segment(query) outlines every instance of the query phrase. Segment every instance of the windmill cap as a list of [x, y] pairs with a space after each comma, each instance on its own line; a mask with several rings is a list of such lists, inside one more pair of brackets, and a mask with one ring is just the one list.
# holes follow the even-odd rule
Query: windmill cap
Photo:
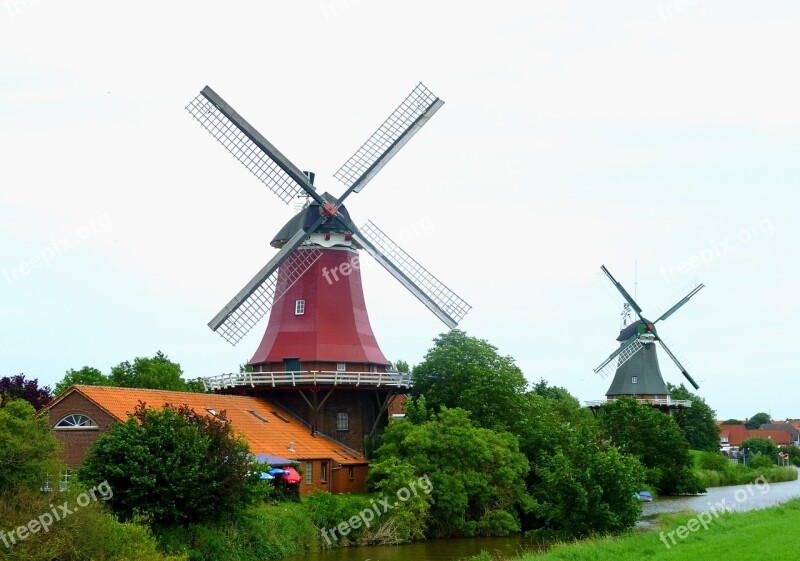
[[[638, 320], [622, 329], [616, 341], [626, 341], [635, 335], [637, 335], [639, 331], [639, 327], [646, 324], [642, 320]], [[648, 320], [647, 324], [652, 324]]]
[[[313, 200], [309, 205], [304, 208], [288, 221], [279, 231], [269, 244], [276, 248], [280, 248], [288, 242], [301, 227], [307, 232], [320, 216], [320, 204]], [[334, 232], [345, 233], [353, 233], [344, 225], [337, 218], [333, 217], [320, 226], [316, 231], [320, 233]], [[336, 204], [338, 201], [335, 197], [326, 192], [321, 195], [326, 201]], [[344, 205], [339, 207], [338, 211], [350, 219], [349, 213]]]

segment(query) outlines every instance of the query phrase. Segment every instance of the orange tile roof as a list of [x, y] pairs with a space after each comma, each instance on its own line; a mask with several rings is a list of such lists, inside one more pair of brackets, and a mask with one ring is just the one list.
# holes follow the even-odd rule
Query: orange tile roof
[[747, 439], [750, 436], [748, 431], [742, 423], [738, 425], [724, 425], [720, 426], [722, 438], [728, 437], [728, 444], [732, 446], [739, 446], [743, 440]]
[[772, 440], [777, 445], [789, 445], [791, 442], [791, 433], [788, 431], [780, 429], [775, 429], [769, 430], [753, 430], [749, 431], [750, 437], [766, 438]]
[[[309, 427], [299, 421], [288, 412], [266, 399], [247, 396], [179, 392], [145, 389], [77, 385], [66, 391], [44, 408], [49, 408], [73, 391], [79, 393], [121, 421], [125, 421], [140, 401], [151, 407], [160, 408], [168, 403], [176, 406], [187, 405], [200, 414], [212, 415], [206, 409], [211, 409], [220, 414], [225, 411], [225, 418], [232, 423], [234, 430], [244, 436], [249, 443], [251, 451], [255, 454], [267, 454], [297, 460], [320, 459], [332, 459], [341, 464], [348, 465], [369, 463], [362, 455], [318, 433], [312, 437]], [[265, 423], [250, 411], [262, 417]]]

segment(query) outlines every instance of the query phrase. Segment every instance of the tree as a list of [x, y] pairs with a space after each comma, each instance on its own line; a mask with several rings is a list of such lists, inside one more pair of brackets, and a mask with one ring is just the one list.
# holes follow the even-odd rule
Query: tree
[[713, 452], [718, 452], [720, 445], [720, 429], [716, 422], [716, 412], [699, 396], [691, 392], [682, 384], [675, 386], [668, 382], [667, 386], [672, 398], [680, 400], [688, 400], [692, 402], [691, 407], [683, 409], [677, 409], [673, 411], [672, 416], [683, 432], [686, 439], [691, 449]]
[[35, 408], [24, 399], [11, 399], [6, 402], [4, 407], [0, 408], [0, 493], [22, 486], [37, 489], [48, 477], [58, 472], [59, 463], [53, 458], [58, 446], [50, 428], [46, 416], [35, 418]]
[[106, 386], [110, 386], [114, 384], [109, 377], [105, 375], [99, 370], [88, 366], [84, 366], [78, 370], [71, 369], [67, 371], [64, 378], [56, 384], [54, 392], [57, 397], [73, 385]]
[[8, 401], [16, 399], [23, 399], [32, 405], [36, 410], [40, 409], [52, 399], [52, 393], [49, 386], [39, 387], [37, 379], [26, 380], [24, 374], [19, 374], [14, 376], [0, 378], [0, 407], [3, 407]]
[[724, 421], [720, 424], [725, 425], [738, 425], [743, 424], [743, 422], [739, 420], [735, 419], [729, 419]]
[[511, 413], [519, 409], [527, 384], [524, 376], [511, 357], [499, 356], [497, 348], [485, 341], [468, 336], [460, 330], [453, 330], [438, 337], [426, 355], [424, 361], [413, 369], [414, 384], [411, 390], [412, 398], [425, 394], [429, 411], [435, 412], [441, 407], [460, 408], [470, 411], [473, 422], [482, 427], [514, 430], [516, 426], [515, 416]]
[[641, 506], [632, 494], [642, 489], [644, 484], [644, 471], [637, 458], [622, 454], [599, 436], [594, 418], [587, 410], [579, 407], [576, 400], [564, 389], [548, 387], [543, 381], [534, 385], [533, 390], [525, 395], [523, 405], [516, 414], [520, 420], [520, 449], [527, 457], [531, 467], [527, 482], [529, 492], [536, 502], [536, 507], [523, 517], [523, 527], [533, 532], [536, 537], [566, 539], [596, 533], [619, 532], [632, 527], [640, 515]]
[[598, 414], [598, 421], [601, 433], [608, 438], [624, 453], [635, 455], [646, 469], [646, 481], [662, 494], [693, 494], [705, 491], [692, 471], [693, 461], [689, 453], [689, 446], [681, 430], [673, 418], [646, 404], [640, 404], [635, 399], [621, 398], [603, 405]]
[[177, 391], [203, 391], [202, 383], [188, 383], [183, 379], [180, 364], [173, 362], [159, 350], [153, 358], [141, 357], [135, 358], [133, 364], [125, 361], [112, 368], [109, 377], [113, 385], [121, 387], [155, 389]]
[[778, 447], [771, 439], [756, 437], [752, 437], [747, 439], [746, 439], [741, 443], [741, 447], [748, 456], [758, 454], [765, 457], [770, 458], [773, 463], [777, 462]]
[[558, 447], [554, 453], [543, 455], [535, 459], [532, 468], [537, 480], [530, 490], [538, 506], [534, 509], [536, 528], [533, 535], [550, 534], [565, 538], [584, 537], [597, 533], [619, 533], [633, 527], [641, 516], [641, 503], [633, 494], [643, 489], [644, 469], [635, 457], [621, 454], [618, 449], [607, 443], [596, 441], [594, 432], [585, 427], [577, 430], [571, 430], [567, 445]]
[[752, 417], [746, 421], [745, 426], [748, 430], [756, 430], [760, 428], [764, 424], [770, 423], [771, 419], [769, 414], [763, 412], [759, 412]]
[[412, 371], [407, 361], [402, 360], [398, 360], [394, 365], [394, 366], [398, 372], [408, 373]]
[[232, 512], [249, 501], [260, 470], [249, 475], [248, 446], [244, 439], [234, 434], [232, 426], [223, 420], [196, 413], [185, 405], [177, 408], [168, 405], [161, 410], [151, 409], [140, 403], [126, 422], [114, 425], [110, 431], [100, 436], [90, 449], [90, 454], [78, 472], [78, 477], [88, 485], [97, 485], [106, 480], [115, 493], [109, 502], [113, 510], [125, 520], [139, 513], [151, 517], [155, 523], [184, 523], [213, 519]]
[[370, 467], [370, 483], [375, 488], [393, 488], [397, 483], [391, 474], [399, 470], [410, 473], [417, 477], [429, 476], [433, 501], [430, 508], [432, 535], [439, 536], [503, 535], [521, 530], [517, 511], [532, 506], [525, 492], [524, 479], [530, 469], [526, 458], [519, 452], [517, 440], [513, 435], [478, 427], [472, 421], [468, 411], [444, 407], [425, 422], [416, 425], [404, 419], [391, 423], [383, 435], [383, 444], [376, 452]]

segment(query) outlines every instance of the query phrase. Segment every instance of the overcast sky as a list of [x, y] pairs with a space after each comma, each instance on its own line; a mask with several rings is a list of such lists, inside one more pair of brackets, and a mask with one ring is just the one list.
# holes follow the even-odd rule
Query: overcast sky
[[[531, 382], [543, 377], [585, 400], [602, 398], [610, 382], [591, 371], [615, 348], [623, 300], [599, 271], [605, 263], [653, 320], [700, 281], [708, 286], [659, 328], [721, 418], [749, 416], [764, 409], [776, 418], [799, 417], [798, 381], [798, 198], [800, 3], [707, 0], [510, 2], [335, 0], [286, 2], [136, 2], [0, 0], [0, 375], [24, 374], [54, 385], [68, 369], [90, 364], [106, 372], [112, 364], [164, 350], [192, 378], [231, 371], [251, 357], [267, 325], [265, 320], [234, 349], [205, 325], [273, 254], [268, 242], [292, 212], [218, 145], [183, 108], [207, 83], [301, 168], [316, 171], [318, 189], [342, 192], [332, 175], [419, 80], [446, 101], [444, 107], [347, 207], [357, 224], [372, 220], [474, 307], [460, 327], [514, 357]], [[418, 363], [445, 326], [373, 261], [364, 258], [361, 273], [373, 328], [386, 357]], [[681, 383], [682, 375], [662, 352], [661, 366], [666, 382]]]

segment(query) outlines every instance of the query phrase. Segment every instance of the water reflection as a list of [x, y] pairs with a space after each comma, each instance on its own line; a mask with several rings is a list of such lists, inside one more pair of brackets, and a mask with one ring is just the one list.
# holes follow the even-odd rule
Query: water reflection
[[285, 561], [433, 561], [455, 561], [478, 554], [482, 550], [488, 551], [494, 555], [513, 558], [538, 548], [537, 542], [525, 539], [520, 535], [506, 537], [492, 538], [460, 538], [432, 540], [399, 546], [379, 546], [343, 548], [320, 553], [313, 553], [285, 558]]

